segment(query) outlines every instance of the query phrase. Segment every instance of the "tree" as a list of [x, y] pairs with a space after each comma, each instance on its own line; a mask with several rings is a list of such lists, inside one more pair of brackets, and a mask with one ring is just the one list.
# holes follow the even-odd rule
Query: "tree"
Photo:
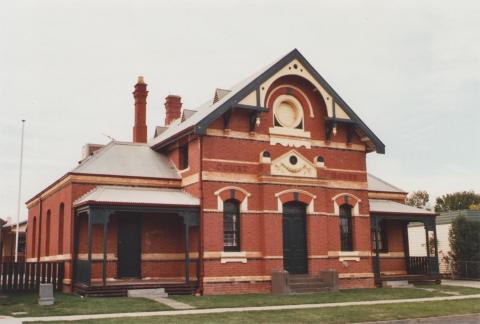
[[410, 193], [407, 197], [406, 202], [407, 205], [413, 206], [419, 208], [424, 208], [429, 201], [429, 195], [427, 191], [423, 190], [417, 190], [419, 191], [414, 191]]
[[[480, 275], [480, 268], [478, 264], [470, 261], [480, 261], [480, 221], [467, 220], [464, 216], [458, 216], [453, 220], [449, 234], [449, 241], [451, 250], [449, 254], [453, 262], [453, 266], [456, 273], [463, 276], [464, 275], [468, 276], [473, 274], [477, 276]], [[469, 264], [468, 268], [465, 266]]]
[[462, 192], [458, 192], [447, 194], [437, 198], [436, 201], [435, 212], [442, 212], [459, 210], [468, 209], [472, 205], [480, 204], [480, 195], [479, 195], [472, 191], [464, 191]]

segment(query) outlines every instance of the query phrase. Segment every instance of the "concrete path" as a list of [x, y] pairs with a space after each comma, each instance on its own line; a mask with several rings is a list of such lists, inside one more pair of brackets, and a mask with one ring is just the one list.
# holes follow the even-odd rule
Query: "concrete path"
[[267, 311], [299, 309], [311, 309], [350, 306], [363, 306], [389, 304], [439, 301], [460, 300], [480, 298], [480, 293], [473, 295], [456, 296], [440, 297], [420, 298], [389, 300], [368, 301], [352, 302], [334, 303], [312, 304], [290, 305], [266, 306], [248, 307], [226, 308], [203, 309], [181, 310], [161, 311], [143, 312], [104, 314], [79, 315], [63, 316], [39, 317], [28, 317], [22, 318], [22, 322], [41, 321], [73, 321], [93, 319], [121, 318], [130, 317], [165, 316], [185, 315], [208, 314], [212, 314], [238, 312]]
[[461, 286], [463, 287], [480, 288], [480, 281], [468, 280], [456, 280], [442, 279], [442, 285]]
[[196, 308], [192, 306], [185, 303], [183, 303], [167, 297], [157, 297], [151, 299], [154, 300], [160, 303], [170, 307], [176, 310], [184, 310], [188, 309], [192, 309]]
[[439, 317], [433, 317], [413, 319], [400, 320], [396, 320], [372, 322], [364, 322], [361, 324], [418, 324], [416, 323], [423, 324], [437, 324], [444, 323], [467, 324], [476, 324], [480, 323], [480, 314], [468, 314], [466, 315], [445, 316]]

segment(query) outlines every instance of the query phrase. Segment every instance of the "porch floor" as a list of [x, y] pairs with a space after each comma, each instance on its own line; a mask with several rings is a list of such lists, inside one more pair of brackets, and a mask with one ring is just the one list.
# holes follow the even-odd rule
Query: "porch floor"
[[101, 282], [93, 282], [89, 285], [82, 283], [74, 283], [74, 292], [81, 295], [93, 297], [121, 296], [127, 296], [127, 291], [135, 289], [145, 289], [164, 288], [169, 295], [193, 295], [198, 287], [197, 281], [191, 281], [187, 284], [185, 281], [179, 280], [168, 280], [140, 279], [121, 279], [113, 281], [108, 281], [104, 287]]
[[388, 281], [407, 281], [414, 284], [421, 284], [423, 283], [428, 284], [434, 283], [441, 284], [441, 276], [438, 274], [430, 274], [432, 275], [424, 274], [405, 274], [403, 275], [381, 275], [380, 281], [376, 283], [379, 287], [383, 286], [383, 282]]

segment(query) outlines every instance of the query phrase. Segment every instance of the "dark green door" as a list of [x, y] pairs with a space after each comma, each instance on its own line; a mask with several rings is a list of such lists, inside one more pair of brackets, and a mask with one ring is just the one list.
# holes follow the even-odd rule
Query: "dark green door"
[[119, 278], [139, 278], [141, 275], [141, 220], [140, 215], [130, 214], [131, 215], [120, 216], [118, 219], [118, 275]]
[[283, 245], [284, 269], [293, 274], [304, 274], [308, 273], [307, 260], [306, 228], [306, 207], [304, 204], [296, 202], [291, 202], [283, 205]]

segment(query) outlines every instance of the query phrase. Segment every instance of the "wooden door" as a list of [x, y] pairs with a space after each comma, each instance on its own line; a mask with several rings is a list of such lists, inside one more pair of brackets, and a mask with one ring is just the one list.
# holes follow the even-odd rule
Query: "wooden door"
[[118, 270], [117, 268], [119, 278], [141, 278], [141, 217], [137, 214], [130, 214], [128, 215], [123, 215], [119, 217], [118, 230]]
[[306, 227], [306, 208], [305, 204], [294, 202], [284, 204], [283, 209], [283, 245], [284, 269], [293, 274], [304, 274], [308, 273], [307, 258]]

